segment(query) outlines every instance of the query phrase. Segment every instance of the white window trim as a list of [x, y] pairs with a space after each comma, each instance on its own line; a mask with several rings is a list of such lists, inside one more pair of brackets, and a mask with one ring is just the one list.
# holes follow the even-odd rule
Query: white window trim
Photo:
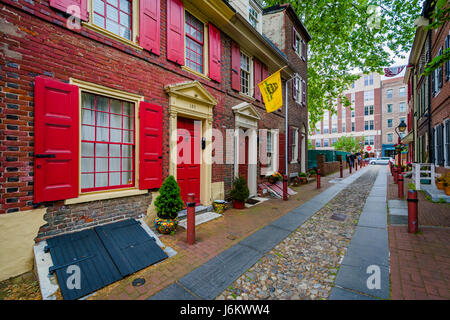
[[[299, 33], [294, 29], [295, 35], [295, 40], [297, 44], [297, 42], [298, 40], [298, 52], [296, 48], [296, 50], [294, 50], [296, 54], [297, 54], [299, 58], [302, 58], [303, 51], [303, 47], [302, 42], [303, 40]], [[297, 45], [296, 43], [295, 46], [297, 48]]]
[[[133, 187], [89, 192], [81, 193], [81, 151], [79, 154], [80, 159], [78, 168], [79, 184], [78, 197], [70, 199], [65, 199], [64, 205], [81, 203], [100, 200], [139, 195], [148, 193], [148, 190], [139, 190], [139, 113], [138, 111], [140, 102], [144, 100], [143, 96], [138, 95], [106, 87], [92, 83], [72, 78], [70, 78], [68, 83], [77, 85], [79, 89], [78, 93], [80, 98], [81, 96], [81, 92], [87, 92], [112, 98], [129, 101], [135, 104], [135, 183]], [[79, 129], [81, 133], [81, 98], [79, 100]], [[81, 135], [79, 141], [79, 150], [81, 150]]]
[[241, 48], [240, 53], [240, 55], [243, 54], [249, 58], [249, 83], [248, 94], [243, 92], [242, 93], [241, 76], [241, 66], [239, 69], [240, 91], [240, 95], [241, 94], [247, 97], [253, 98], [254, 86], [254, 81], [253, 76], [254, 78], [253, 61], [253, 56], [252, 56], [243, 50]]
[[[292, 148], [291, 153], [292, 151], [292, 159], [291, 163], [296, 163], [298, 162], [298, 158], [299, 136], [299, 129], [297, 128], [293, 128], [294, 130], [293, 141]], [[295, 145], [294, 143], [295, 141]]]
[[269, 176], [278, 171], [279, 163], [278, 148], [279, 144], [279, 140], [278, 129], [268, 129], [267, 132], [271, 132], [272, 138], [272, 165], [271, 167], [267, 167], [265, 177]]
[[250, 8], [252, 8], [258, 15], [257, 19], [256, 20], [256, 26], [254, 26], [257, 31], [261, 31], [259, 29], [261, 24], [262, 12], [258, 7], [253, 1], [249, 1], [248, 12], [248, 17], [249, 23], [253, 26], [250, 21]]

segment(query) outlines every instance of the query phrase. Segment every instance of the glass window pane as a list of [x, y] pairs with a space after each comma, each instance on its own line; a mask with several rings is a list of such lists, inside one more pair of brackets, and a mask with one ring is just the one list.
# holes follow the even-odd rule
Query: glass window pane
[[82, 124], [86, 124], [95, 125], [95, 112], [94, 110], [90, 110], [82, 109], [81, 112]]
[[93, 188], [94, 186], [94, 174], [82, 174], [81, 177], [81, 187], [82, 189], [89, 188]]
[[115, 22], [118, 22], [118, 10], [115, 8], [109, 5], [107, 5], [107, 18], [108, 18]]
[[130, 13], [130, 2], [127, 0], [120, 0], [120, 10], [121, 10], [127, 13]]
[[81, 142], [81, 155], [84, 156], [94, 156], [94, 143], [87, 143], [83, 142], [82, 144]]
[[110, 158], [109, 161], [109, 171], [120, 171], [120, 163], [121, 159], [119, 158]]
[[95, 176], [95, 187], [104, 187], [108, 186], [108, 173], [96, 173]]
[[128, 145], [123, 145], [122, 148], [122, 157], [132, 157], [132, 146]]
[[106, 128], [97, 127], [96, 131], [97, 137], [96, 136], [96, 141], [108, 142], [109, 140], [109, 130], [110, 129]]
[[95, 12], [93, 22], [94, 24], [103, 28], [105, 27], [105, 19], [97, 14]]
[[127, 102], [123, 102], [123, 114], [129, 116], [134, 116], [134, 104]]
[[120, 177], [121, 173], [119, 172], [111, 172], [113, 173], [109, 173], [109, 184], [110, 186], [114, 186], [121, 185]]
[[95, 96], [91, 94], [83, 92], [82, 91], [81, 98], [82, 104], [82, 108], [93, 109], [95, 109]]
[[122, 124], [122, 116], [118, 115], [111, 114], [111, 127], [114, 128], [121, 128]]
[[93, 0], [93, 6], [94, 12], [95, 12], [103, 16], [104, 16], [104, 2], [101, 0]]
[[97, 111], [109, 112], [109, 99], [101, 96], [97, 96], [96, 99], [96, 105]]
[[108, 144], [98, 143], [95, 145], [95, 149], [96, 157], [107, 157], [108, 155]]
[[122, 172], [122, 180], [121, 184], [124, 185], [133, 183], [132, 182], [132, 172]]
[[87, 126], [83, 125], [82, 128], [82, 133], [81, 135], [83, 140], [95, 141], [95, 127], [93, 126]]
[[122, 142], [122, 130], [112, 129], [111, 128], [111, 132], [110, 141], [113, 142]]
[[116, 7], [118, 6], [118, 0], [107, 0], [107, 4], [108, 3]]
[[95, 158], [95, 171], [98, 172], [107, 172], [108, 170], [108, 158]]
[[119, 35], [122, 37], [127, 38], [125, 39], [131, 40], [131, 32], [129, 28], [124, 27], [120, 26], [120, 31]]
[[94, 158], [82, 158], [81, 161], [81, 172], [94, 172]]
[[119, 35], [119, 24], [108, 19], [106, 21], [106, 29], [109, 31], [113, 32], [115, 34]]
[[123, 131], [123, 143], [131, 143], [135, 142], [133, 140], [133, 132], [131, 131]]
[[131, 171], [132, 169], [132, 159], [130, 158], [123, 158], [122, 161], [122, 171]]
[[120, 157], [121, 155], [121, 145], [114, 144], [110, 144], [109, 149], [109, 156], [112, 157]]

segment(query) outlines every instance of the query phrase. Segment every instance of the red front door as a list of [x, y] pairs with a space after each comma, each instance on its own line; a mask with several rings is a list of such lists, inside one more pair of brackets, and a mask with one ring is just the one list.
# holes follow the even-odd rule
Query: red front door
[[178, 136], [177, 145], [177, 181], [181, 190], [181, 196], [184, 202], [187, 203], [187, 196], [190, 192], [195, 194], [195, 201], [198, 205], [200, 201], [200, 148], [201, 144], [200, 129], [200, 123], [193, 120], [179, 117], [177, 125], [177, 138]]
[[240, 153], [241, 151], [243, 156], [240, 160], [239, 167], [239, 175], [247, 180], [247, 185], [248, 183], [248, 156], [249, 142], [249, 138], [246, 134], [243, 142], [243, 148], [240, 149]]

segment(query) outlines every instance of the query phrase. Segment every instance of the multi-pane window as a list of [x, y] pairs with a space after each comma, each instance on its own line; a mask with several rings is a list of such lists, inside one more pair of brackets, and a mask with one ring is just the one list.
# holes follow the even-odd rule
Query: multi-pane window
[[197, 72], [202, 73], [204, 72], [204, 62], [203, 64], [204, 56], [203, 50], [204, 46], [204, 24], [196, 18], [189, 13], [190, 12], [185, 11], [185, 46], [186, 44], [185, 53], [185, 62], [186, 66]]
[[81, 110], [82, 129], [81, 132], [81, 191], [85, 192], [128, 187], [134, 186], [135, 176], [134, 172], [135, 152], [134, 104], [129, 102], [83, 92], [81, 98], [82, 105]]
[[374, 145], [374, 136], [365, 136], [364, 139], [365, 140], [364, 143], [366, 145]]
[[403, 102], [399, 104], [399, 112], [406, 112], [406, 104]]
[[259, 17], [258, 11], [251, 5], [249, 7], [249, 21], [252, 26], [256, 29], [257, 29]]
[[302, 44], [300, 35], [294, 30], [295, 34], [294, 38], [295, 44], [294, 42], [295, 52], [298, 54], [296, 55], [302, 56]]
[[298, 77], [296, 77], [294, 81], [296, 82], [296, 101], [299, 103], [301, 103], [302, 97], [302, 83]]
[[241, 88], [241, 92], [247, 95], [250, 95], [250, 78], [251, 80], [250, 73], [250, 57], [245, 54], [241, 52], [240, 55], [240, 68]]
[[392, 113], [393, 109], [393, 105], [392, 104], [388, 104], [387, 107], [387, 113]]
[[293, 131], [292, 146], [292, 160], [293, 162], [297, 162], [298, 158], [298, 129], [294, 129]]
[[374, 106], [372, 105], [368, 106], [366, 106], [364, 107], [365, 111], [365, 115], [367, 116], [368, 115], [373, 115], [374, 113]]
[[321, 130], [321, 126], [320, 123], [317, 123], [316, 126], [316, 133], [319, 134], [320, 134]]
[[364, 77], [364, 85], [366, 86], [373, 85], [373, 80], [374, 82], [373, 75], [374, 74], [370, 74], [370, 75]]
[[374, 91], [372, 90], [368, 90], [370, 91], [364, 91], [364, 100], [366, 101], [370, 101], [374, 99]]
[[329, 125], [327, 124], [325, 125], [324, 123], [323, 128], [323, 133], [325, 134], [329, 133]]
[[332, 125], [332, 133], [337, 133], [338, 131], [338, 126], [337, 122], [333, 122]]
[[355, 93], [351, 93], [351, 103], [353, 104], [355, 101]]
[[342, 132], [346, 132], [346, 124], [344, 120], [342, 123]]
[[332, 138], [331, 141], [331, 146], [332, 146], [337, 142], [337, 138]]
[[355, 122], [351, 122], [351, 131], [354, 132], [355, 130]]
[[368, 121], [364, 121], [365, 126], [365, 130], [374, 130], [374, 120], [370, 120]]
[[321, 147], [321, 140], [316, 140], [315, 143], [316, 147]]
[[393, 134], [392, 133], [388, 133], [387, 136], [387, 142], [393, 142]]
[[393, 125], [393, 119], [387, 119], [387, 127], [391, 128]]
[[355, 116], [355, 110], [351, 110], [351, 117], [354, 118]]
[[269, 129], [267, 132], [267, 151], [266, 149], [267, 157], [267, 167], [270, 169], [274, 168], [273, 167], [273, 138], [272, 133]]
[[325, 139], [323, 140], [324, 142], [324, 147], [328, 147], [329, 145], [329, 139]]
[[132, 30], [132, 10], [131, 1], [127, 0], [93, 0], [92, 4], [93, 6], [93, 24], [105, 29], [126, 39], [131, 40]]
[[400, 89], [399, 87], [399, 97], [405, 97], [406, 95], [406, 89], [405, 87], [401, 87]]
[[391, 89], [387, 90], [387, 97], [388, 99], [392, 99], [393, 95], [393, 91], [394, 90]]

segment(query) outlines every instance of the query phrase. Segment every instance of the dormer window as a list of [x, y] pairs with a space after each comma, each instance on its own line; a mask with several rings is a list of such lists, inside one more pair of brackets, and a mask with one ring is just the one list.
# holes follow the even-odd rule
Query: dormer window
[[250, 4], [249, 7], [249, 21], [252, 26], [253, 26], [256, 30], [258, 25], [259, 19], [259, 14], [257, 10]]

